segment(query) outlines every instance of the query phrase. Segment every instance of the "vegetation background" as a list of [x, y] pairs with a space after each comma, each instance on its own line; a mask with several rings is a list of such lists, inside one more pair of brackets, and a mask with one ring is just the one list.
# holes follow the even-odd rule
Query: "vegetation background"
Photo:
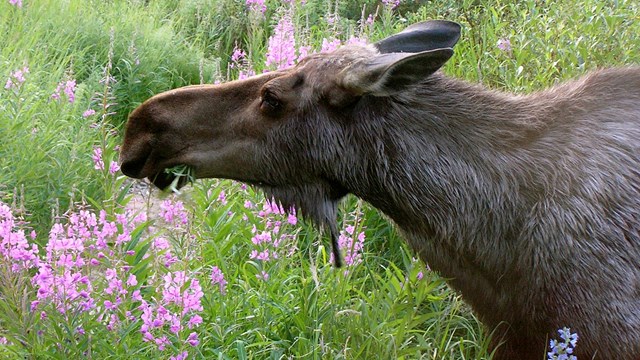
[[117, 170], [118, 145], [127, 113], [151, 95], [183, 85], [226, 81], [276, 68], [314, 51], [326, 50], [354, 39], [376, 41], [415, 22], [430, 19], [448, 19], [462, 23], [464, 33], [444, 73], [501, 90], [528, 93], [601, 67], [640, 63], [640, 4], [635, 1], [568, 0], [564, 1], [438, 0], [429, 1], [345, 0], [127, 0], [0, 0], [0, 170], [0, 357], [38, 359], [96, 358], [341, 359], [490, 359], [486, 350], [489, 337], [466, 307], [441, 279], [416, 259], [382, 215], [356, 199], [348, 198], [342, 206], [343, 230], [340, 243], [349, 264], [345, 270], [332, 268], [326, 239], [314, 229], [289, 216], [249, 188], [229, 181], [199, 181], [179, 196], [165, 196], [124, 178]]

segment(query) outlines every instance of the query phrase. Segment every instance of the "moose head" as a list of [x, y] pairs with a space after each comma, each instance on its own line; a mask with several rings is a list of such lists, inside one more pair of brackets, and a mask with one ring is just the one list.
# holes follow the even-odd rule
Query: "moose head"
[[371, 113], [382, 111], [379, 107], [370, 105], [423, 81], [441, 67], [453, 54], [452, 48], [460, 36], [460, 25], [447, 21], [429, 21], [413, 25], [395, 35], [369, 46], [352, 45], [343, 47], [331, 53], [314, 54], [306, 58], [294, 67], [224, 84], [188, 86], [159, 94], [146, 101], [130, 114], [121, 151], [121, 171], [132, 178], [147, 178], [158, 187], [165, 188], [175, 180], [165, 169], [184, 164], [193, 168], [196, 178], [225, 178], [256, 185], [285, 206], [296, 206], [305, 217], [329, 228], [336, 249], [336, 208], [338, 200], [353, 190], [349, 188], [348, 169], [371, 165], [358, 163], [358, 141], [356, 128], [376, 126], [370, 119]]

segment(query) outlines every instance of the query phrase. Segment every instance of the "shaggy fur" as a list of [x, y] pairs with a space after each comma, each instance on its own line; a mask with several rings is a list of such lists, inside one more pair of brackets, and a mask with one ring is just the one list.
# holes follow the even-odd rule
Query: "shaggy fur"
[[522, 97], [499, 93], [433, 72], [450, 56], [450, 50], [437, 49], [438, 41], [416, 55], [396, 54], [387, 57], [374, 47], [347, 46], [333, 53], [313, 55], [292, 69], [220, 85], [195, 86], [174, 90], [151, 98], [131, 114], [121, 152], [122, 172], [135, 178], [151, 177], [161, 186], [169, 179], [154, 176], [164, 169], [181, 163], [195, 167], [196, 176], [228, 178], [255, 184], [285, 204], [296, 205], [308, 217], [336, 231], [336, 203], [350, 192], [374, 205], [392, 219], [421, 258], [463, 296], [494, 336], [498, 359], [541, 359], [557, 329], [566, 326], [579, 333], [578, 359], [640, 359], [640, 68], [623, 68], [599, 71], [549, 90]]

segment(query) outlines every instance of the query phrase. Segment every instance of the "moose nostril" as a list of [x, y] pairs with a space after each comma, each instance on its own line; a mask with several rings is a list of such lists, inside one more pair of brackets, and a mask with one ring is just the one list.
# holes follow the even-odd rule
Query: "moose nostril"
[[130, 160], [125, 160], [121, 162], [120, 169], [124, 175], [134, 178], [141, 178], [140, 173], [146, 161], [146, 158], [140, 158], [136, 159]]

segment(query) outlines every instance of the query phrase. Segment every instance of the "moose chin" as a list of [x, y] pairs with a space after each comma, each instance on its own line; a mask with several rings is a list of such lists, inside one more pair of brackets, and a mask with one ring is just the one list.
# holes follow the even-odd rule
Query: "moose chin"
[[399, 33], [372, 45], [347, 45], [333, 52], [311, 55], [292, 68], [217, 85], [188, 86], [152, 96], [130, 114], [121, 151], [121, 170], [132, 178], [151, 178], [162, 188], [173, 181], [163, 170], [181, 164], [191, 167], [197, 178], [227, 178], [254, 184], [285, 206], [296, 206], [305, 216], [330, 231], [335, 245], [337, 204], [346, 194], [354, 194], [386, 214], [397, 226], [412, 249], [458, 291], [494, 336], [495, 359], [541, 359], [557, 329], [567, 326], [581, 335], [575, 354], [580, 359], [640, 360], [640, 67], [602, 70], [540, 92], [527, 95], [506, 94], [445, 76], [439, 69], [448, 61], [460, 36], [460, 25], [447, 21], [428, 21], [412, 25]]

